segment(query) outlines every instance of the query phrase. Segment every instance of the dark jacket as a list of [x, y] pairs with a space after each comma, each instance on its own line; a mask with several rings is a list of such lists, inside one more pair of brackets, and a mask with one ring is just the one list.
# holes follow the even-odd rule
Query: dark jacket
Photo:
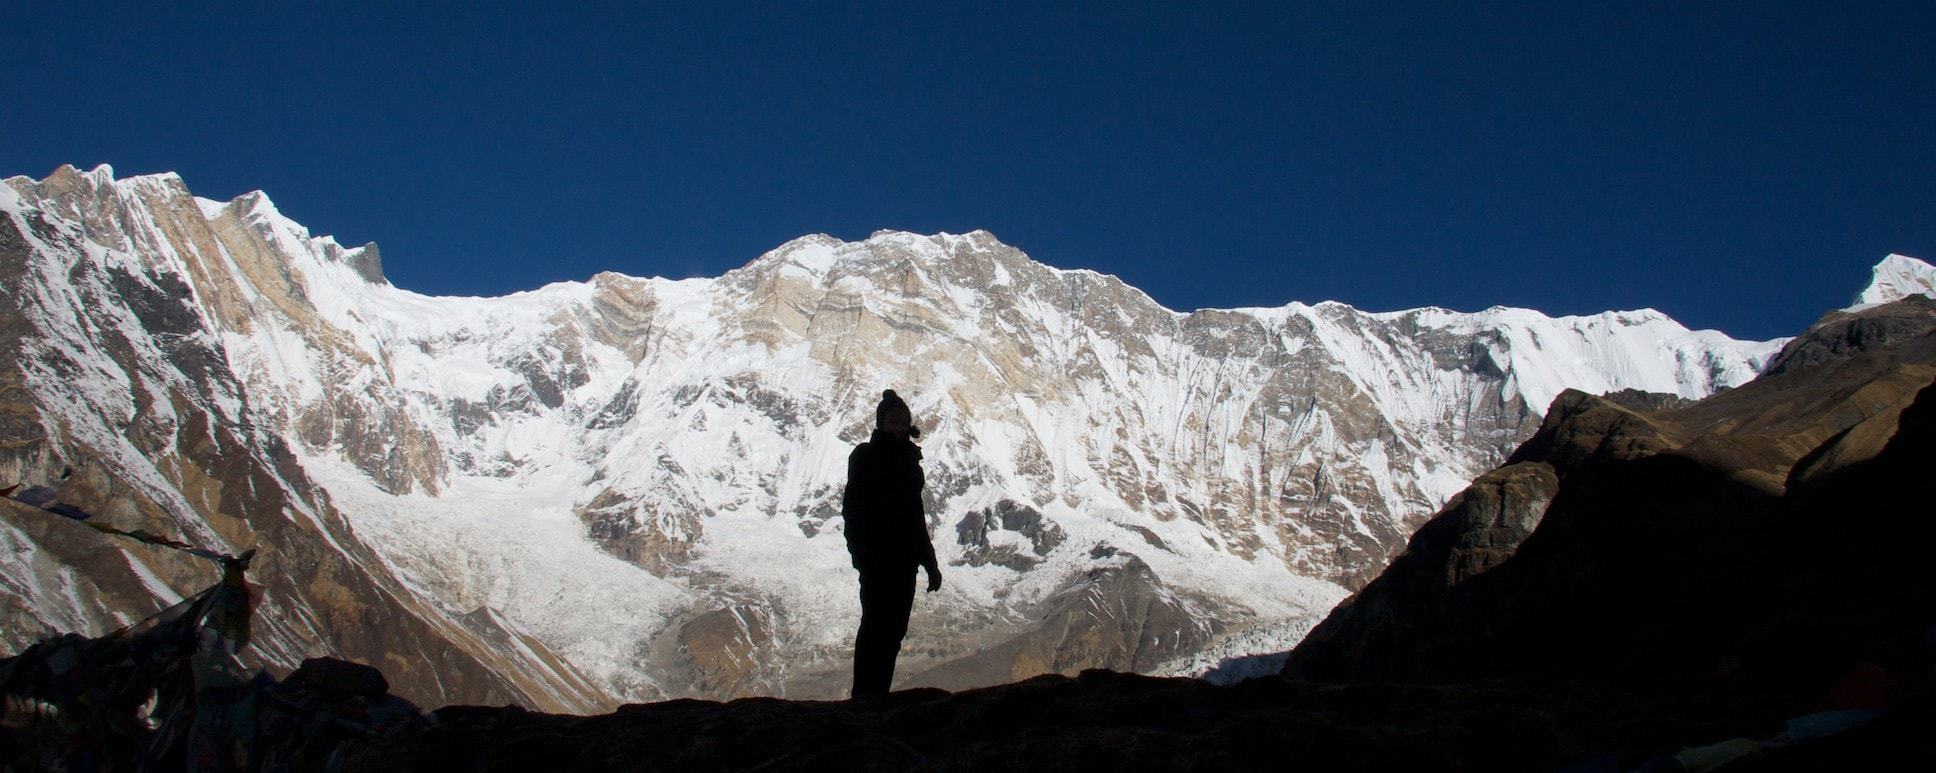
[[920, 495], [925, 480], [920, 465], [921, 449], [909, 440], [875, 431], [869, 441], [858, 445], [850, 455], [847, 482], [843, 498], [844, 533], [853, 564], [858, 569], [911, 569], [916, 566], [935, 567], [935, 557]]

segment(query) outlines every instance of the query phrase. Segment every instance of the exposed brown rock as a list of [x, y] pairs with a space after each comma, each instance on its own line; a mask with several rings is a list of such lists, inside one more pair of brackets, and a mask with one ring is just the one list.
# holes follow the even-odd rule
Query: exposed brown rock
[[767, 609], [758, 605], [737, 604], [721, 607], [696, 616], [682, 626], [679, 637], [681, 649], [699, 675], [695, 681], [700, 688], [709, 694], [746, 697], [773, 693], [776, 686], [767, 680], [764, 664], [778, 658], [774, 626]]
[[1932, 328], [1931, 317], [1936, 314], [1936, 299], [1923, 295], [1911, 295], [1899, 301], [1854, 312], [1842, 311], [1831, 312], [1811, 326], [1809, 333], [1790, 341], [1764, 371], [1766, 375], [1779, 375], [1795, 369], [1812, 368], [1847, 360], [1862, 353], [1886, 349], [1924, 335]]
[[1099, 663], [1120, 671], [1149, 670], [1166, 661], [1193, 652], [1225, 627], [1225, 621], [1209, 618], [1162, 583], [1141, 559], [1123, 552], [1120, 565], [1094, 569], [1053, 595], [1028, 617], [1038, 622], [1023, 630], [997, 635], [973, 654], [914, 671], [902, 681], [907, 685], [957, 689], [1008, 682], [1048, 673], [1072, 674]]

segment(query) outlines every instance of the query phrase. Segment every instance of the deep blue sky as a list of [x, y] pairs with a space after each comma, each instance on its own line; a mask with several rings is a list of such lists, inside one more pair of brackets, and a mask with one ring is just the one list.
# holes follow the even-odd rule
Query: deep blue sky
[[1858, 290], [1887, 251], [1936, 258], [1936, 3], [1611, 3], [1598, 10], [1553, 9], [1578, 3], [1257, 5], [789, 3], [569, 10], [570, 5], [273, 2], [184, 10], [12, 2], [0, 17], [0, 174], [43, 176], [60, 164], [112, 163], [121, 175], [173, 169], [210, 199], [264, 188], [290, 217], [351, 244], [377, 240], [394, 283], [428, 293], [498, 294], [611, 269], [635, 275], [715, 275], [806, 232], [858, 239], [879, 228], [961, 232], [983, 227], [1048, 264], [1113, 272], [1176, 309], [1339, 299], [1374, 311], [1433, 304], [1468, 310], [1509, 303], [1562, 314], [1654, 306], [1690, 324], [1755, 338], [1793, 333]]

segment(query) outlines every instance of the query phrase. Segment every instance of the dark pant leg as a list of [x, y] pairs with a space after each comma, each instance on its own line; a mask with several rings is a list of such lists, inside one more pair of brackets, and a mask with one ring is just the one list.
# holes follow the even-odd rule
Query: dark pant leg
[[855, 641], [855, 667], [852, 693], [855, 697], [887, 694], [891, 685], [896, 659], [906, 632], [915, 590], [915, 567], [863, 569], [860, 573], [861, 622]]

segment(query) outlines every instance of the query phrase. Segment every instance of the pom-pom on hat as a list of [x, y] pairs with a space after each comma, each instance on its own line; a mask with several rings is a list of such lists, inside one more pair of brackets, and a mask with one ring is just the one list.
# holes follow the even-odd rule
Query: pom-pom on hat
[[[907, 405], [892, 389], [884, 391], [876, 412], [876, 427], [880, 426], [890, 411], [897, 411], [911, 420], [911, 411]], [[921, 428], [910, 425], [907, 430], [907, 437], [915, 439], [921, 438]]]
[[883, 392], [881, 400], [876, 409], [877, 421], [891, 410], [898, 410], [902, 412], [909, 412], [908, 406], [891, 388]]

